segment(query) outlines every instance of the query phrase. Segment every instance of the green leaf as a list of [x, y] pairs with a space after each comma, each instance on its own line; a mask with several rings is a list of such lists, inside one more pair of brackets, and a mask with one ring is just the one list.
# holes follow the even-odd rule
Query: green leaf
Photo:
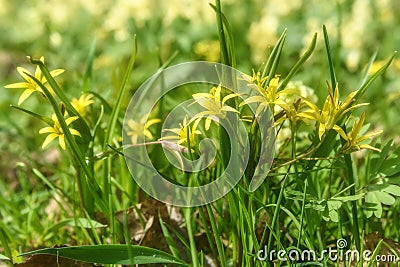
[[53, 120], [51, 118], [37, 114], [37, 113], [30, 111], [20, 107], [12, 105], [9, 106], [13, 108], [14, 108], [30, 115], [41, 120], [50, 126], [53, 126], [54, 124]]
[[292, 78], [298, 71], [305, 62], [311, 55], [315, 48], [316, 44], [317, 37], [317, 33], [315, 33], [311, 42], [310, 45], [306, 51], [302, 56], [296, 63], [289, 72], [288, 74], [279, 86], [277, 90], [278, 91], [286, 87], [286, 86]]
[[376, 184], [368, 185], [367, 190], [368, 190], [366, 198], [366, 202], [373, 203], [378, 203], [381, 207], [381, 203], [385, 205], [392, 205], [395, 203], [395, 199], [392, 195], [396, 196], [400, 196], [400, 186], [385, 183], [383, 184]]
[[338, 197], [333, 197], [332, 200], [336, 200], [344, 202], [350, 201], [354, 201], [358, 200], [362, 198], [364, 194], [359, 194], [355, 195], [346, 196]]
[[385, 188], [382, 190], [385, 192], [396, 196], [400, 196], [400, 186], [391, 184], [390, 184]]
[[[220, 42], [221, 48], [221, 55], [222, 53], [221, 63], [226, 64], [235, 68], [236, 66], [236, 59], [234, 45], [234, 40], [233, 35], [230, 24], [228, 20], [222, 11], [220, 0], [216, 0], [216, 5], [211, 4], [209, 5], [213, 8], [217, 15], [219, 35]], [[225, 32], [226, 29], [226, 34]]]
[[[271, 63], [272, 63], [270, 69], [268, 73], [267, 79], [265, 83], [265, 88], [270, 85], [271, 80], [275, 77], [276, 73], [280, 60], [283, 49], [284, 44], [286, 40], [286, 29], [285, 29], [281, 36], [268, 61], [266, 67]], [[274, 55], [274, 53], [276, 47], [276, 51]]]
[[108, 226], [103, 224], [102, 224], [96, 221], [87, 219], [85, 218], [79, 218], [73, 219], [75, 218], [70, 218], [61, 221], [51, 227], [52, 230], [54, 230], [54, 228], [58, 228], [66, 226], [80, 227], [87, 228], [103, 228]]
[[381, 170], [382, 165], [385, 161], [387, 158], [393, 144], [393, 140], [391, 140], [385, 144], [382, 149], [380, 146], [376, 147], [381, 149], [381, 152], [377, 155], [380, 157], [372, 158], [371, 163], [371, 175], [374, 176]]
[[164, 236], [168, 244], [170, 250], [173, 255], [173, 256], [178, 257], [179, 255], [179, 251], [176, 245], [176, 242], [174, 242], [173, 238], [167, 228], [164, 221], [163, 221], [159, 211], [159, 222]]
[[382, 214], [382, 207], [381, 203], [377, 197], [374, 191], [370, 192], [367, 192], [365, 200], [365, 204], [366, 203], [368, 208], [366, 211], [367, 218], [371, 217], [373, 213], [377, 218], [381, 218]]
[[156, 263], [173, 264], [180, 266], [191, 266], [165, 252], [154, 249], [141, 246], [129, 245], [115, 244], [113, 245], [101, 245], [77, 246], [54, 248], [48, 248], [36, 250], [21, 254], [18, 256], [23, 256], [39, 254], [51, 254], [75, 260], [100, 264], [120, 264], [124, 265], [137, 264], [152, 264]]
[[391, 196], [391, 195], [383, 191], [376, 191], [374, 193], [377, 198], [382, 204], [389, 205], [393, 205], [395, 202], [395, 198]]
[[[264, 68], [262, 75], [262, 79], [263, 78], [267, 75], [270, 75], [272, 72], [272, 68], [278, 57], [279, 57], [282, 50], [283, 45], [286, 39], [286, 28], [283, 33], [281, 35], [273, 49], [268, 59], [267, 63]], [[269, 84], [269, 80], [266, 84], [267, 85]]]
[[0, 254], [0, 260], [11, 260], [9, 258], [2, 254]]
[[325, 43], [328, 59], [329, 66], [331, 79], [331, 85], [334, 87], [336, 87], [337, 81], [336, 75], [335, 73], [333, 60], [332, 58], [330, 44], [328, 35], [327, 30], [325, 25], [323, 25], [323, 31]]
[[108, 226], [95, 221], [84, 218], [79, 218], [73, 219], [75, 218], [70, 218], [61, 221], [51, 226], [44, 231], [43, 236], [45, 236], [45, 238], [49, 238], [55, 234], [53, 233], [57, 233], [58, 229], [68, 226], [76, 227], [80, 227], [89, 229], [96, 228], [103, 228]]
[[330, 219], [334, 222], [339, 222], [338, 210], [339, 210], [342, 205], [342, 202], [340, 201], [332, 200], [328, 200], [327, 203], [327, 207]]

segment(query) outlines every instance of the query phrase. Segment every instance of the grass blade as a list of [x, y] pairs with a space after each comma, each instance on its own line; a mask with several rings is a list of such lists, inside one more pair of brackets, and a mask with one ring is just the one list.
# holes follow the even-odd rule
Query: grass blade
[[335, 72], [334, 65], [331, 53], [331, 49], [328, 35], [327, 30], [325, 25], [323, 25], [323, 30], [324, 38], [327, 54], [329, 66], [331, 79], [331, 83], [332, 87], [336, 87], [337, 81], [336, 75]]
[[10, 107], [14, 108], [30, 115], [41, 120], [47, 124], [51, 126], [53, 126], [53, 122], [54, 123], [51, 118], [44, 116], [42, 116], [36, 113], [25, 109], [18, 106], [10, 105]]
[[220, 0], [216, 0], [216, 4], [215, 6], [211, 4], [211, 7], [216, 11], [217, 15], [218, 32], [219, 36], [221, 53], [221, 63], [231, 66], [232, 66], [231, 58], [229, 56], [229, 50], [226, 38], [225, 33], [222, 15], [221, 5]]
[[111, 245], [99, 245], [77, 246], [54, 248], [49, 248], [41, 249], [21, 254], [18, 256], [25, 256], [39, 254], [48, 254], [55, 255], [75, 260], [100, 264], [145, 264], [163, 263], [165, 264], [169, 263], [181, 266], [189, 266], [189, 265], [165, 252], [154, 249], [141, 246], [129, 245], [122, 245], [115, 244]]
[[[286, 28], [285, 30], [281, 35], [273, 49], [268, 59], [267, 63], [264, 68], [262, 75], [262, 79], [268, 72], [268, 76], [271, 72], [271, 69], [276, 58], [278, 53], [278, 50], [282, 50], [283, 43], [285, 42], [286, 36]], [[269, 84], [267, 83], [266, 83], [267, 85]]]
[[306, 51], [291, 69], [288, 74], [279, 86], [277, 90], [278, 91], [286, 87], [286, 86], [294, 75], [296, 74], [301, 67], [307, 60], [310, 57], [314, 50], [316, 45], [317, 35], [317, 33], [315, 33], [311, 42], [307, 50]]
[[[221, 63], [223, 63], [233, 67], [234, 69], [236, 66], [236, 59], [234, 45], [234, 40], [232, 30], [229, 21], [221, 10], [220, 1], [217, 1], [217, 6], [214, 5], [210, 3], [210, 6], [214, 9], [217, 14], [218, 18], [218, 23], [221, 23], [221, 29], [218, 31], [220, 32], [221, 48], [222, 54], [227, 60], [222, 59]], [[226, 30], [226, 35], [224, 30], [224, 29]]]

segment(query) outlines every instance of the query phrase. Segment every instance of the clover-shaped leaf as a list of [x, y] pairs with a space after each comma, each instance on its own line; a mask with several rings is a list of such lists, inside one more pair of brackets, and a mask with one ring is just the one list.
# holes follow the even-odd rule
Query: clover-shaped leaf
[[378, 218], [381, 218], [382, 214], [382, 204], [392, 206], [395, 202], [395, 196], [400, 196], [400, 186], [392, 184], [375, 184], [367, 186], [367, 191], [365, 199], [366, 208], [365, 212], [367, 217], [368, 218], [374, 215]]

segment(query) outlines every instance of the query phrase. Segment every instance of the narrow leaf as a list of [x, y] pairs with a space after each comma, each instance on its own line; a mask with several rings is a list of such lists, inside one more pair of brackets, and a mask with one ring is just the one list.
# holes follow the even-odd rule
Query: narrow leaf
[[189, 265], [165, 252], [154, 249], [141, 246], [129, 245], [120, 245], [116, 244], [114, 245], [99, 245], [77, 246], [54, 248], [49, 248], [41, 249], [21, 254], [18, 256], [23, 256], [39, 254], [49, 254], [56, 255], [67, 258], [80, 261], [102, 264], [120, 264], [124, 265], [137, 264], [171, 263], [180, 266], [189, 266]]
[[17, 106], [11, 105], [9, 106], [13, 108], [14, 108], [30, 115], [41, 120], [50, 126], [53, 126], [54, 123], [51, 118], [44, 116], [38, 114], [33, 112]]
[[315, 33], [309, 47], [308, 48], [305, 52], [292, 68], [289, 72], [288, 74], [279, 86], [277, 90], [278, 91], [286, 87], [286, 86], [292, 78], [298, 71], [301, 67], [311, 55], [315, 48], [316, 44], [317, 37], [317, 33]]
[[323, 31], [325, 43], [328, 59], [329, 66], [331, 79], [331, 85], [334, 87], [336, 87], [337, 81], [336, 75], [335, 73], [333, 60], [332, 58], [330, 44], [328, 35], [327, 30], [325, 25], [323, 25]]

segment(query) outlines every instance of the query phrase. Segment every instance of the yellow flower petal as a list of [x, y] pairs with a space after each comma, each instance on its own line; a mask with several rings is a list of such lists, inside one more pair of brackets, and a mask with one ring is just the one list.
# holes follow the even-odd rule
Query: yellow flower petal
[[321, 140], [323, 135], [324, 134], [326, 129], [324, 124], [320, 123], [319, 126], [318, 133], [320, 141]]
[[347, 141], [348, 140], [349, 140], [348, 136], [346, 135], [342, 128], [337, 125], [334, 125], [333, 128], [336, 132], [340, 134], [341, 137]]
[[361, 144], [363, 145], [358, 146], [363, 149], [368, 149], [373, 150], [379, 152], [381, 152], [381, 150], [370, 145], [366, 144]]
[[237, 96], [239, 95], [235, 93], [231, 93], [233, 94], [230, 94], [226, 96], [223, 98], [222, 103], [224, 103], [228, 100]]
[[144, 135], [150, 139], [153, 139], [153, 137], [152, 133], [148, 130], [145, 129], [144, 131]]
[[138, 136], [136, 135], [132, 135], [131, 138], [131, 144], [137, 144], [137, 142]]
[[53, 77], [55, 77], [63, 73], [64, 72], [66, 71], [63, 69], [56, 69], [51, 71], [50, 70], [50, 75]]
[[215, 89], [214, 98], [217, 102], [220, 102], [221, 90], [221, 85], [217, 85], [219, 86]]
[[65, 119], [66, 124], [69, 125], [80, 117], [77, 116], [75, 116]]
[[25, 73], [29, 73], [30, 75], [30, 72], [26, 69], [22, 67], [17, 67], [17, 69], [18, 73], [26, 80], [29, 81], [32, 79]]
[[222, 107], [221, 109], [222, 111], [233, 112], [238, 113], [240, 112], [235, 109], [229, 106], [226, 105]]
[[147, 121], [145, 127], [146, 128], [147, 128], [154, 124], [161, 122], [161, 119], [151, 119]]
[[318, 116], [315, 113], [306, 111], [304, 112], [298, 113], [297, 115], [298, 117], [302, 117], [308, 119], [314, 120], [318, 120]]
[[29, 86], [30, 84], [26, 82], [17, 82], [19, 83], [14, 83], [3, 86], [6, 88], [18, 88], [20, 89], [25, 88], [29, 88]]
[[81, 136], [81, 135], [77, 130], [73, 129], [69, 129], [71, 134], [79, 136]]
[[261, 96], [252, 96], [246, 99], [238, 105], [240, 106], [238, 107], [241, 107], [248, 104], [255, 103], [264, 102], [265, 100], [265, 98]]
[[205, 124], [205, 129], [208, 131], [210, 127], [212, 120], [212, 118], [211, 117], [207, 117]]
[[42, 149], [43, 149], [53, 140], [58, 137], [58, 135], [54, 133], [50, 134], [46, 137], [46, 138], [42, 145]]
[[55, 133], [54, 128], [52, 127], [45, 127], [39, 130], [39, 134], [50, 133]]
[[365, 134], [362, 136], [356, 139], [356, 143], [357, 141], [358, 143], [363, 141], [367, 139], [369, 139], [377, 135], [379, 135], [384, 131], [380, 130], [377, 130], [379, 131], [372, 132]]
[[37, 66], [35, 71], [35, 75], [34, 75], [36, 79], [38, 79], [41, 83], [42, 81], [42, 83], [46, 80], [42, 78], [42, 73], [39, 67], [40, 66]]
[[36, 91], [32, 89], [26, 89], [22, 94], [19, 99], [18, 104], [19, 105], [20, 105], [34, 92]]
[[210, 98], [213, 96], [208, 93], [195, 93], [197, 94], [193, 94], [192, 97], [196, 100], [202, 98]]
[[62, 149], [65, 150], [66, 150], [65, 139], [63, 138], [65, 138], [64, 134], [60, 135], [59, 136], [59, 143]]

